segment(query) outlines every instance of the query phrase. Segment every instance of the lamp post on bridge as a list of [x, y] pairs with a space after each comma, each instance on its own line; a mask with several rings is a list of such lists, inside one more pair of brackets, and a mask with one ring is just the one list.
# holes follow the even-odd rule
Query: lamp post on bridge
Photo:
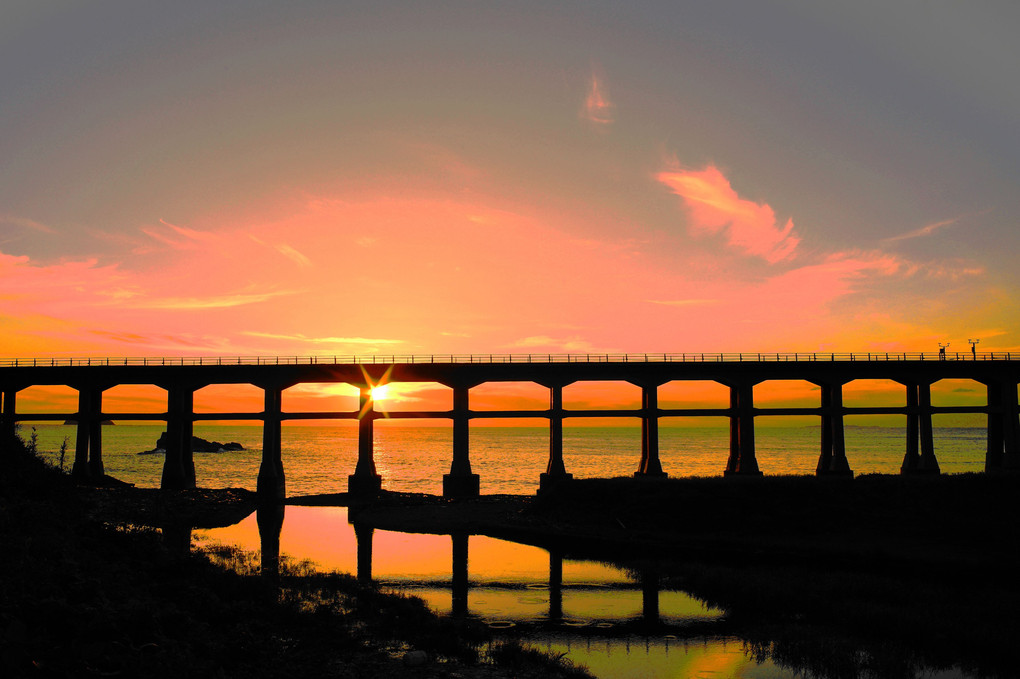
[[968, 343], [971, 345], [971, 349], [973, 360], [976, 360], [976, 346], [980, 340], [978, 339], [967, 339]]
[[950, 344], [949, 342], [943, 343], [939, 341], [939, 360], [946, 360], [946, 350]]

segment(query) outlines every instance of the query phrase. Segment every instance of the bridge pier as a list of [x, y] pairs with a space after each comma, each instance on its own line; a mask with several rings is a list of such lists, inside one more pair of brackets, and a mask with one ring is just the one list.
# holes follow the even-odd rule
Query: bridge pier
[[376, 415], [372, 398], [370, 385], [364, 385], [360, 387], [358, 420], [359, 424], [358, 449], [358, 459], [354, 474], [348, 476], [348, 492], [353, 495], [369, 496], [377, 494], [381, 489], [382, 480], [376, 469], [374, 458], [374, 422]]
[[374, 528], [370, 525], [357, 521], [353, 525], [356, 541], [357, 558], [356, 569], [356, 577], [360, 582], [369, 583], [372, 579], [372, 560], [373, 550]]
[[452, 615], [459, 617], [465, 617], [468, 613], [469, 580], [468, 565], [469, 535], [465, 532], [451, 533], [452, 547]]
[[664, 478], [668, 475], [663, 471], [659, 456], [659, 441], [657, 392], [658, 384], [649, 385], [642, 385], [642, 444], [641, 457], [638, 469], [633, 476], [643, 478]]
[[919, 430], [920, 424], [918, 387], [914, 384], [906, 384], [907, 419], [906, 442], [906, 451], [901, 467], [901, 474], [907, 474], [916, 473], [920, 465], [919, 442]]
[[920, 469], [922, 473], [937, 475], [940, 474], [940, 468], [934, 452], [931, 393], [930, 383], [918, 384], [918, 400], [920, 412], [920, 442], [921, 446]]
[[273, 504], [261, 503], [256, 510], [256, 519], [260, 540], [260, 572], [263, 577], [274, 581], [279, 575], [280, 549], [280, 538], [285, 516], [285, 505], [281, 503]]
[[1004, 385], [997, 382], [991, 382], [986, 385], [989, 410], [987, 418], [987, 445], [985, 465], [985, 472], [1002, 472], [1004, 466], [1005, 428], [1008, 421], [1003, 408], [1003, 393]]
[[557, 550], [549, 549], [550, 566], [549, 587], [549, 619], [554, 621], [563, 619], [562, 596], [563, 566], [563, 560], [562, 553]]
[[653, 570], [646, 569], [641, 571], [640, 580], [642, 591], [642, 622], [648, 626], [654, 626], [660, 624], [659, 594], [660, 582], [658, 572]]
[[282, 429], [282, 388], [278, 385], [267, 385], [262, 387], [264, 391], [263, 436], [262, 456], [257, 481], [257, 494], [261, 501], [276, 501], [286, 497], [285, 475], [282, 460]]
[[90, 400], [93, 393], [90, 389], [83, 387], [78, 387], [78, 409], [76, 415], [75, 455], [71, 475], [77, 479], [85, 479], [89, 478], [88, 451], [90, 438], [89, 415], [91, 408]]
[[1001, 422], [1003, 457], [1003, 470], [1012, 472], [1020, 470], [1020, 422], [1018, 422], [1018, 403], [1017, 384], [1013, 381], [1006, 381], [1001, 383], [999, 390], [1001, 394], [1000, 400], [1001, 404], [999, 418]]
[[74, 461], [72, 467], [72, 476], [79, 479], [101, 478], [105, 472], [102, 456], [102, 388], [97, 386], [79, 386], [78, 391], [78, 411], [76, 415], [77, 426]]
[[730, 454], [723, 476], [763, 476], [758, 467], [755, 451], [753, 392], [753, 381], [730, 385]]
[[469, 453], [469, 386], [461, 384], [453, 385], [453, 457], [450, 473], [443, 476], [443, 497], [456, 498], [478, 497], [480, 493], [480, 479], [478, 474], [472, 474]]
[[930, 383], [906, 383], [907, 397], [907, 428], [906, 451], [901, 468], [901, 475], [940, 475], [940, 468], [934, 450]]
[[839, 382], [821, 383], [821, 405], [822, 409], [821, 434], [821, 452], [816, 472], [816, 476], [852, 476], [845, 449], [844, 415], [842, 393], [843, 383]]
[[194, 389], [189, 386], [177, 385], [167, 386], [168, 398], [167, 443], [161, 480], [161, 489], [180, 489], [196, 487], [196, 476], [194, 466], [192, 446]]
[[0, 394], [2, 401], [0, 404], [0, 445], [5, 445], [5, 439], [15, 436], [17, 390], [10, 387], [4, 387]]
[[100, 479], [106, 474], [102, 456], [102, 388], [95, 388], [91, 400], [89, 432], [89, 446], [88, 455], [89, 475], [95, 479]]
[[563, 385], [559, 384], [550, 385], [550, 452], [546, 472], [540, 474], [539, 492], [546, 492], [561, 483], [572, 479], [573, 475], [566, 472], [563, 457], [563, 410], [562, 391]]

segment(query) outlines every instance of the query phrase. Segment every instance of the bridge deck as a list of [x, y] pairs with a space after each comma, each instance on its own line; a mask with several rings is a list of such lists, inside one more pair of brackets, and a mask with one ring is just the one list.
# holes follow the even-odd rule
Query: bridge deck
[[[550, 459], [541, 486], [550, 487], [569, 478], [562, 460], [562, 423], [567, 418], [628, 417], [642, 421], [642, 450], [636, 476], [664, 476], [658, 456], [658, 428], [661, 417], [722, 416], [730, 419], [730, 455], [724, 472], [728, 475], [760, 476], [755, 455], [754, 419], [761, 416], [817, 416], [822, 421], [818, 475], [852, 475], [845, 453], [843, 426], [845, 415], [904, 415], [907, 419], [907, 444], [902, 469], [904, 473], [940, 473], [932, 439], [932, 415], [956, 413], [983, 413], [988, 419], [987, 471], [1020, 469], [1017, 384], [1020, 380], [1020, 355], [998, 352], [940, 354], [872, 353], [641, 354], [447, 355], [370, 357], [216, 357], [26, 358], [0, 359], [0, 426], [9, 429], [24, 420], [75, 420], [78, 428], [73, 474], [102, 474], [102, 420], [166, 420], [169, 443], [161, 485], [172, 488], [196, 485], [190, 438], [194, 422], [209, 420], [251, 420], [263, 422], [263, 457], [258, 480], [259, 491], [271, 496], [283, 494], [284, 474], [280, 444], [280, 423], [296, 419], [356, 419], [359, 424], [359, 458], [348, 485], [352, 492], [375, 492], [382, 485], [374, 464], [373, 421], [382, 417], [452, 419], [454, 427], [451, 473], [444, 476], [444, 493], [453, 496], [478, 494], [478, 478], [471, 470], [468, 447], [469, 421], [481, 418], [545, 418], [550, 422]], [[371, 387], [392, 382], [437, 382], [453, 389], [453, 407], [448, 410], [380, 413], [371, 400]], [[537, 410], [471, 410], [468, 390], [485, 382], [534, 382], [550, 389], [550, 408]], [[283, 390], [301, 383], [349, 383], [360, 391], [360, 407], [357, 411], [283, 412], [281, 404]], [[641, 388], [641, 408], [595, 410], [563, 408], [562, 388], [578, 381], [626, 381]], [[265, 402], [261, 412], [194, 413], [194, 391], [212, 384], [252, 384], [264, 390]], [[712, 380], [730, 388], [728, 408], [659, 408], [658, 387], [674, 380]], [[167, 390], [167, 411], [158, 413], [106, 413], [102, 408], [103, 392], [117, 385], [154, 384]], [[761, 408], [754, 405], [754, 385], [769, 380], [805, 380], [821, 387], [820, 406]], [[17, 411], [17, 393], [23, 389], [43, 385], [66, 385], [78, 390], [78, 410], [72, 413], [26, 413]], [[843, 406], [843, 385], [858, 379], [883, 379], [901, 383], [906, 391], [906, 406]], [[987, 404], [968, 406], [932, 406], [931, 385], [941, 379], [966, 378], [987, 386]]]

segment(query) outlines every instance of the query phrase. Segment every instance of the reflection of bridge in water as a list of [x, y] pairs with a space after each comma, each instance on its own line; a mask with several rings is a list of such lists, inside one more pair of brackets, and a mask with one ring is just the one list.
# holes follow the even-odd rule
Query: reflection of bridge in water
[[[73, 474], [80, 477], [102, 474], [102, 420], [166, 420], [168, 442], [161, 483], [164, 488], [194, 487], [197, 482], [190, 441], [196, 420], [254, 420], [263, 422], [262, 460], [258, 476], [258, 492], [269, 497], [284, 495], [285, 479], [281, 447], [281, 422], [299, 419], [357, 419], [359, 424], [358, 462], [347, 484], [352, 493], [374, 493], [383, 483], [375, 467], [373, 422], [385, 414], [374, 409], [371, 387], [392, 382], [436, 382], [452, 389], [451, 410], [386, 412], [389, 418], [446, 418], [454, 423], [450, 474], [444, 475], [444, 495], [452, 497], [478, 496], [480, 478], [470, 470], [469, 422], [481, 418], [548, 418], [550, 439], [547, 469], [539, 481], [542, 489], [571, 478], [563, 462], [563, 422], [565, 418], [632, 417], [642, 421], [642, 445], [635, 476], [665, 477], [659, 458], [659, 419], [663, 417], [717, 416], [730, 419], [730, 450], [725, 475], [760, 476], [755, 450], [755, 417], [767, 415], [820, 417], [821, 426], [817, 475], [852, 475], [845, 448], [843, 424], [845, 415], [906, 415], [906, 448], [901, 469], [904, 474], [939, 474], [932, 429], [933, 414], [977, 413], [987, 415], [986, 471], [1020, 470], [1020, 433], [1017, 386], [1020, 381], [1020, 356], [1002, 353], [952, 354], [863, 354], [697, 354], [406, 356], [401, 357], [28, 359], [0, 361], [1, 427], [11, 428], [21, 420], [73, 420], [78, 423]], [[533, 382], [549, 389], [549, 408], [542, 410], [471, 410], [468, 391], [486, 382]], [[641, 408], [585, 410], [563, 408], [563, 387], [584, 380], [630, 382], [641, 389]], [[351, 411], [283, 412], [282, 391], [301, 383], [346, 383], [360, 390], [360, 408]], [[196, 390], [215, 384], [252, 384], [264, 391], [264, 410], [257, 413], [195, 413], [193, 405]], [[715, 381], [729, 388], [728, 408], [661, 408], [658, 401], [658, 387], [671, 381]], [[168, 391], [166, 413], [103, 413], [103, 391], [119, 385], [156, 385]], [[804, 380], [821, 388], [819, 406], [764, 408], [754, 406], [754, 385], [768, 380]], [[66, 385], [78, 391], [78, 409], [72, 413], [31, 414], [17, 412], [17, 393], [23, 389], [43, 385]], [[843, 406], [843, 386], [857, 379], [889, 380], [904, 385], [906, 406]], [[932, 406], [931, 385], [941, 379], [974, 380], [987, 388], [986, 405]]]
[[[513, 578], [493, 582], [490, 577], [481, 581], [471, 579], [469, 572], [469, 532], [433, 533], [449, 536], [449, 578], [408, 581], [402, 580], [387, 585], [396, 589], [416, 593], [423, 589], [448, 590], [451, 596], [450, 613], [455, 616], [479, 615], [517, 624], [538, 624], [550, 622], [576, 628], [587, 627], [607, 633], [624, 632], [633, 627], [653, 627], [681, 616], [668, 605], [660, 616], [660, 580], [657, 571], [645, 569], [635, 574], [635, 580], [627, 578], [618, 582], [564, 582], [564, 560], [587, 561], [564, 553], [562, 549], [523, 542], [512, 544], [529, 545], [548, 553], [548, 579], [540, 583], [524, 583]], [[272, 579], [279, 574], [281, 533], [285, 522], [285, 504], [262, 504], [256, 512], [262, 574]], [[474, 610], [468, 603], [472, 590], [490, 593], [497, 589], [547, 597], [547, 607], [540, 618], [529, 614], [517, 618], [512, 610], [495, 610], [477, 601]], [[597, 620], [564, 613], [564, 592], [569, 596], [596, 593], [604, 600], [612, 600], [613, 608], [619, 608], [620, 600], [640, 591], [640, 611], [638, 615], [621, 613], [599, 615]], [[376, 529], [372, 524], [360, 519], [356, 508], [350, 508], [349, 514], [356, 545], [356, 577], [365, 583], [373, 582], [373, 548]], [[709, 620], [719, 616], [706, 614], [697, 617]], [[680, 593], [674, 593], [686, 600], [691, 597]]]

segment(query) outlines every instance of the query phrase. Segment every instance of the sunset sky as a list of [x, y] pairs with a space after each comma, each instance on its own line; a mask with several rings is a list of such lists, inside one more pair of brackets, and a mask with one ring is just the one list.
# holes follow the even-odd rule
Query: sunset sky
[[612, 3], [59, 2], [14, 0], [0, 12], [0, 356], [123, 356], [581, 352], [937, 351], [939, 341], [963, 351], [975, 337], [981, 350], [1019, 349], [1020, 90], [1016, 86], [1020, 5], [1009, 2], [801, 2], [795, 1]]

